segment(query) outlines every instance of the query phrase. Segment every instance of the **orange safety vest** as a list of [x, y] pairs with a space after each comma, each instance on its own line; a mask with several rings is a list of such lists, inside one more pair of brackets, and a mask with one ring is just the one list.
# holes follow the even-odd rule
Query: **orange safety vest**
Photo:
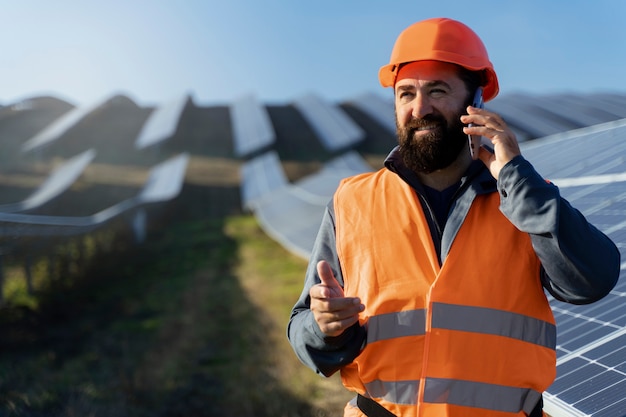
[[334, 198], [337, 249], [343, 275], [345, 296], [360, 297], [365, 307], [359, 322], [367, 328], [367, 343], [360, 355], [341, 370], [342, 381], [346, 388], [376, 401], [397, 416], [444, 417], [499, 417], [524, 416], [530, 413], [556, 376], [556, 330], [554, 318], [540, 281], [540, 262], [532, 247], [529, 235], [516, 229], [499, 210], [499, 194], [492, 193], [476, 197], [456, 235], [445, 260], [440, 267], [425, 215], [413, 189], [392, 172], [384, 170], [361, 175], [341, 181]]

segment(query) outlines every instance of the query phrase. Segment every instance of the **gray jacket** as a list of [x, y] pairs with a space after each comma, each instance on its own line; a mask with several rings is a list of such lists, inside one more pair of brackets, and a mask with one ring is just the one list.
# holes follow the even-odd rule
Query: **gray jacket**
[[[542, 264], [541, 281], [548, 292], [558, 300], [575, 304], [591, 303], [607, 295], [616, 284], [620, 271], [620, 253], [612, 241], [587, 221], [582, 214], [561, 197], [557, 187], [545, 181], [521, 155], [502, 167], [497, 183], [481, 161], [475, 161], [469, 168], [452, 200], [443, 231], [437, 223], [434, 213], [425, 196], [424, 190], [416, 175], [405, 166], [396, 147], [386, 159], [385, 165], [415, 189], [430, 225], [431, 233], [441, 263], [445, 262], [446, 256], [474, 198], [481, 194], [499, 192], [501, 200], [500, 210], [517, 228], [529, 234], [536, 253]], [[309, 262], [302, 293], [292, 310], [287, 332], [289, 340], [295, 352], [302, 362], [317, 372], [328, 377], [358, 356], [366, 339], [365, 329], [357, 323], [338, 337], [327, 337], [319, 329], [310, 310], [309, 289], [320, 282], [315, 265], [321, 260], [328, 261], [339, 283], [343, 286], [343, 279], [335, 243], [334, 208], [332, 202], [327, 206]]]

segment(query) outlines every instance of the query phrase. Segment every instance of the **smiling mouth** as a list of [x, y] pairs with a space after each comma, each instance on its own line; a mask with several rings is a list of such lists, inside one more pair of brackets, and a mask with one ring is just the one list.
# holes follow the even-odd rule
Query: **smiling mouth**
[[425, 135], [435, 133], [440, 127], [441, 126], [437, 124], [434, 124], [430, 125], [422, 126], [418, 127], [414, 127], [411, 131], [411, 136], [421, 137]]
[[432, 130], [437, 129], [438, 125], [428, 125], [430, 126], [425, 126], [416, 128], [413, 130], [417, 131]]

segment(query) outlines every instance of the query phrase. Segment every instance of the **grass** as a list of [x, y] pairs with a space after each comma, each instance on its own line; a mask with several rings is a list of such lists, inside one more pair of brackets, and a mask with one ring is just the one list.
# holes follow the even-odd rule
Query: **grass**
[[286, 325], [293, 305], [301, 292], [306, 262], [282, 249], [276, 242], [268, 239], [252, 217], [242, 217], [228, 224], [226, 230], [240, 244], [240, 261], [236, 269], [236, 275], [240, 277], [242, 286], [250, 301], [257, 309], [265, 314], [269, 331], [267, 340], [271, 348], [268, 358], [272, 364], [272, 368], [277, 380], [283, 381], [285, 389], [304, 403], [310, 402], [314, 415], [341, 415], [343, 408], [352, 395], [348, 393], [342, 388], [338, 375], [328, 379], [323, 379], [301, 364], [295, 357], [286, 339]]
[[112, 242], [110, 251], [94, 257], [89, 267], [72, 279], [60, 280], [28, 302], [17, 282], [18, 273], [4, 285], [11, 288], [13, 302], [2, 310], [0, 329], [5, 336], [0, 348], [0, 416], [326, 416], [339, 414], [349, 396], [341, 387], [338, 378], [323, 379], [299, 363], [286, 340], [285, 329], [291, 307], [300, 293], [306, 263], [286, 251], [262, 232], [252, 216], [238, 215], [224, 218], [174, 222], [143, 245], [135, 246], [124, 240]]

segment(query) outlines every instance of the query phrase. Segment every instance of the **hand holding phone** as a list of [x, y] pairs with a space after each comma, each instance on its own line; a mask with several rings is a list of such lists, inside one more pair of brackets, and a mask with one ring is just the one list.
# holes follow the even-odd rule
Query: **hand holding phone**
[[[470, 153], [474, 160], [478, 159], [478, 156], [481, 145], [484, 145], [486, 149], [493, 153], [493, 151], [490, 145], [485, 142], [488, 142], [480, 136], [468, 135], [468, 141]], [[482, 96], [483, 89], [482, 87], [478, 87], [475, 93], [472, 103], [472, 107], [483, 109], [484, 107], [483, 94]], [[474, 126], [471, 122], [468, 126], [470, 127]]]

